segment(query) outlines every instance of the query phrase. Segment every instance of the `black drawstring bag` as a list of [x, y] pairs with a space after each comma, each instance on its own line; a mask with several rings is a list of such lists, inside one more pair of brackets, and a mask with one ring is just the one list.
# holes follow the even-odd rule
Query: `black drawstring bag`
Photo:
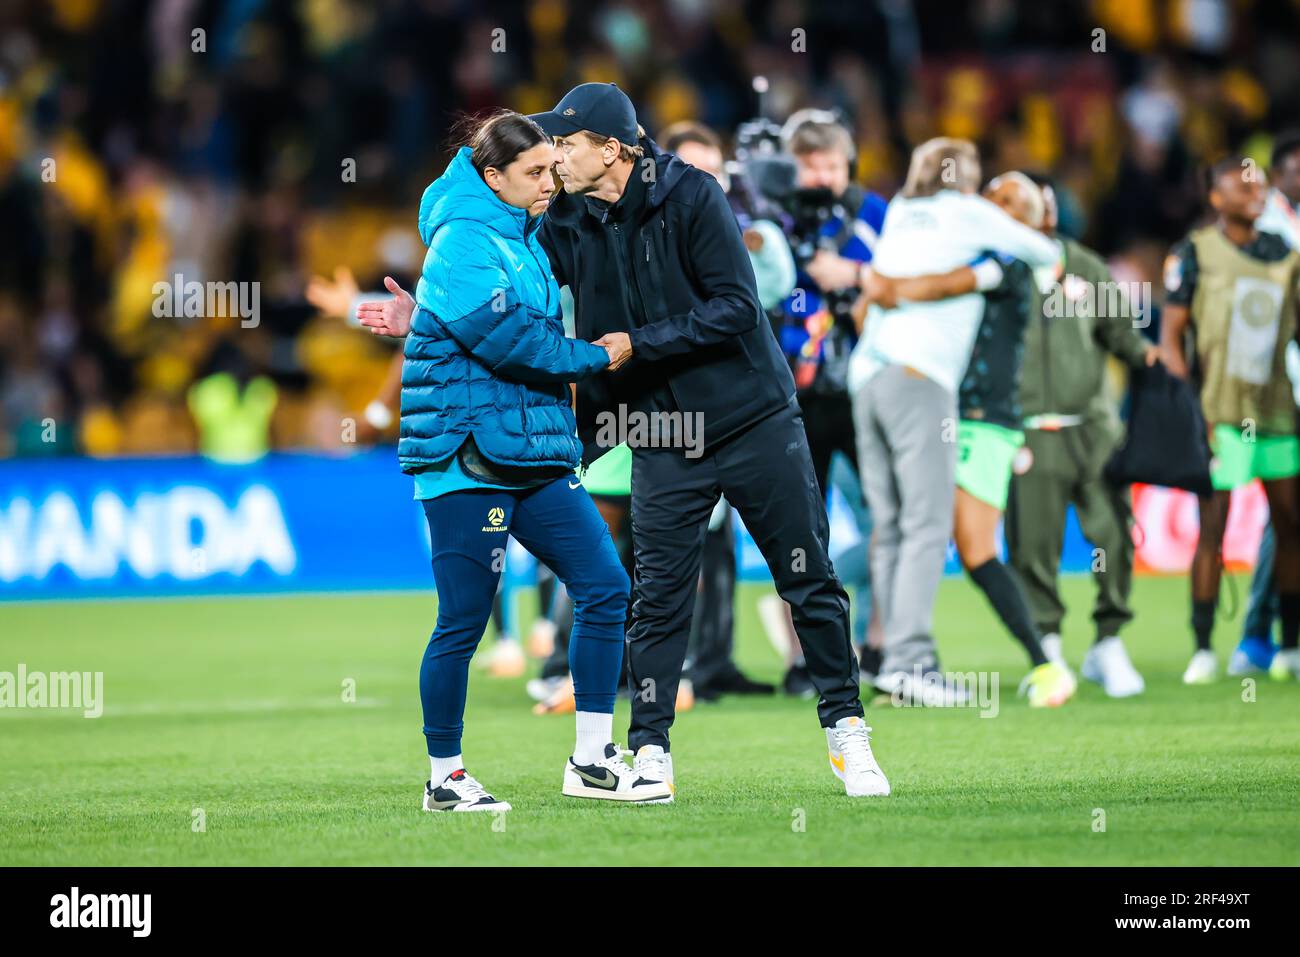
[[1201, 496], [1211, 495], [1213, 489], [1210, 477], [1210, 451], [1198, 394], [1191, 384], [1172, 375], [1162, 363], [1134, 371], [1130, 380], [1130, 413], [1125, 437], [1104, 468], [1106, 480], [1121, 487], [1136, 482], [1186, 490]]

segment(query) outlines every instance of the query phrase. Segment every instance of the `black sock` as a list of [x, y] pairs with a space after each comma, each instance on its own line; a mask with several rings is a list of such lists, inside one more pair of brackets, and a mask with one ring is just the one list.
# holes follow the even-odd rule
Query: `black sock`
[[1191, 623], [1194, 631], [1196, 646], [1197, 650], [1211, 650], [1211, 637], [1217, 606], [1217, 599], [1205, 601], [1193, 599]]
[[1006, 627], [1024, 647], [1035, 667], [1048, 661], [1042, 649], [1039, 635], [1033, 623], [1024, 595], [1009, 569], [996, 557], [969, 571], [970, 578], [984, 593]]
[[1297, 649], [1300, 636], [1300, 593], [1279, 594], [1279, 613], [1281, 620], [1281, 649]]

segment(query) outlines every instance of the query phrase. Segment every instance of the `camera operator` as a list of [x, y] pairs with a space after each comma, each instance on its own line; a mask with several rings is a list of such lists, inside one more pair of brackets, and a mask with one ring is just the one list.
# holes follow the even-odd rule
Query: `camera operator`
[[700, 123], [688, 120], [673, 124], [661, 132], [660, 139], [664, 149], [679, 156], [682, 160], [711, 175], [720, 183], [741, 228], [744, 242], [755, 273], [761, 308], [766, 311], [779, 306], [797, 284], [795, 264], [784, 231], [790, 220], [780, 207], [760, 193], [750, 182], [742, 170], [724, 163], [721, 139], [713, 130]]

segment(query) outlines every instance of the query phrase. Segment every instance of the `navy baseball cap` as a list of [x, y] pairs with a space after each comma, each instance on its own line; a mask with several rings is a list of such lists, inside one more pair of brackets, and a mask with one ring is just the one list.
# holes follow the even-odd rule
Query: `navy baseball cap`
[[585, 130], [607, 137], [611, 137], [632, 147], [637, 144], [637, 121], [634, 108], [629, 98], [614, 83], [585, 83], [574, 88], [565, 95], [552, 111], [530, 115], [532, 119], [550, 136], [563, 136]]

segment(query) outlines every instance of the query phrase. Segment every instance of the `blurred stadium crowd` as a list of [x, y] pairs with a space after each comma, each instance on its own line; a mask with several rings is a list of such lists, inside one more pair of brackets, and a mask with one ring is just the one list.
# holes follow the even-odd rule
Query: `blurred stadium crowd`
[[[937, 134], [978, 142], [987, 172], [1019, 168], [1052, 177], [1061, 203], [1061, 229], [1108, 255], [1116, 280], [1158, 282], [1164, 252], [1202, 213], [1196, 169], [1233, 148], [1268, 163], [1269, 137], [1300, 105], [1300, 0], [1099, 0], [1091, 2], [888, 0], [539, 0], [491, 5], [463, 0], [19, 0], [0, 11], [0, 316], [0, 456], [154, 454], [198, 449], [205, 402], [192, 387], [216, 371], [258, 382], [264, 447], [340, 449], [341, 426], [379, 392], [392, 352], [317, 304], [351, 290], [326, 284], [309, 303], [310, 279], [346, 264], [365, 290], [390, 273], [408, 286], [423, 256], [413, 216], [421, 192], [448, 159], [447, 133], [458, 114], [505, 106], [525, 112], [544, 110], [576, 82], [613, 81], [629, 92], [650, 135], [680, 120], [696, 119], [720, 132], [729, 150], [738, 125], [760, 113], [780, 123], [796, 108], [836, 109], [854, 132], [854, 179], [887, 197], [900, 185], [911, 146]], [[257, 326], [245, 329], [237, 317], [158, 318], [154, 285], [178, 275], [188, 280], [261, 283]]]

